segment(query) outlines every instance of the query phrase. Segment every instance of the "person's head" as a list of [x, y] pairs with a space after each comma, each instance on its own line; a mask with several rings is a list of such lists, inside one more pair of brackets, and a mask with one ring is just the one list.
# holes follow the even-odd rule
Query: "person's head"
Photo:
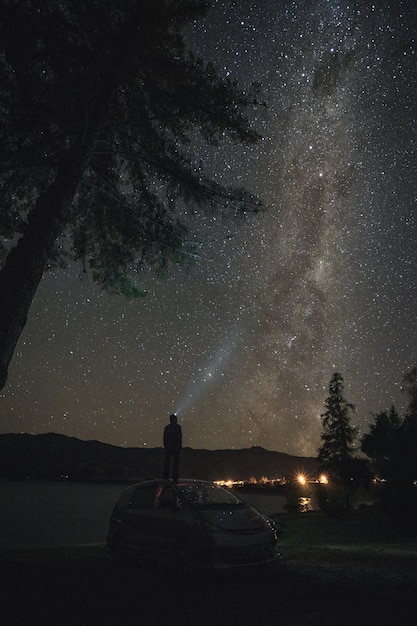
[[171, 413], [169, 420], [170, 418], [170, 423], [172, 424], [176, 424], [177, 422], [177, 417], [175, 413], [173, 413], [172, 415]]

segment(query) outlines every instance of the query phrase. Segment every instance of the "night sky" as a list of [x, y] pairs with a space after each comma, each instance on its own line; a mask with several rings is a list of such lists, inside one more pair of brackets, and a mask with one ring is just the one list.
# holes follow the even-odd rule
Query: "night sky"
[[357, 407], [353, 422], [365, 434], [373, 415], [394, 405], [404, 412], [407, 398], [400, 391], [402, 377], [417, 363], [416, 223], [417, 7], [414, 1], [241, 0], [215, 2], [212, 11], [188, 33], [190, 42], [203, 57], [216, 63], [222, 74], [239, 79], [243, 88], [259, 80], [267, 107], [256, 106], [253, 115], [264, 140], [249, 149], [227, 145], [215, 150], [196, 146], [196, 156], [223, 182], [241, 183], [260, 195], [269, 207], [265, 213], [235, 219], [222, 213], [184, 217], [202, 241], [201, 256], [192, 272], [174, 267], [165, 282], [146, 272], [142, 279], [149, 296], [132, 302], [102, 293], [77, 265], [48, 273], [40, 285], [9, 371], [9, 382], [0, 395], [0, 432], [58, 433], [130, 447], [159, 446], [169, 414], [177, 409], [186, 445], [195, 448], [246, 448], [255, 445], [296, 455], [316, 455], [321, 429], [320, 417], [332, 374], [340, 370], [345, 380], [345, 398]]

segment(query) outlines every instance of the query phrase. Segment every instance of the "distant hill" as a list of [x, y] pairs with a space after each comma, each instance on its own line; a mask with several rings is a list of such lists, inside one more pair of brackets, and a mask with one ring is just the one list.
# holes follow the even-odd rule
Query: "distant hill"
[[[162, 448], [123, 448], [95, 441], [86, 441], [53, 433], [36, 435], [24, 434], [0, 434], [0, 479], [59, 479], [67, 477], [74, 480], [139, 480], [160, 476], [163, 464], [164, 452]], [[213, 450], [184, 448], [181, 453], [180, 464], [180, 474], [185, 477], [212, 480], [222, 479], [243, 480], [247, 481], [253, 476], [258, 480], [263, 476], [270, 478], [290, 478], [300, 470], [311, 476], [317, 472], [316, 459], [311, 457], [299, 457], [277, 452], [269, 451], [261, 447], [252, 447], [248, 449]]]

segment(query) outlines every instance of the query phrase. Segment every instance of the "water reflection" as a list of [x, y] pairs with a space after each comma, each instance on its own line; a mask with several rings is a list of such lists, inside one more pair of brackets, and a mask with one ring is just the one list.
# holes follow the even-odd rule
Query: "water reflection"
[[311, 511], [313, 510], [312, 499], [309, 497], [300, 497], [298, 500], [298, 510], [303, 513], [306, 512]]
[[288, 512], [293, 513], [305, 513], [310, 511], [317, 510], [317, 504], [312, 497], [293, 495], [289, 495], [291, 496], [287, 496], [286, 503], [285, 507]]

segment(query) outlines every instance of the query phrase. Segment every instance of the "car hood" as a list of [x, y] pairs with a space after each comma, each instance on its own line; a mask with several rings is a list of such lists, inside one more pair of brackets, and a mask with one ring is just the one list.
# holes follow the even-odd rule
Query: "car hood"
[[234, 532], [254, 532], [267, 528], [268, 524], [264, 517], [260, 515], [257, 511], [248, 507], [242, 509], [210, 510], [200, 511], [200, 516], [201, 520], [206, 522], [221, 529]]

